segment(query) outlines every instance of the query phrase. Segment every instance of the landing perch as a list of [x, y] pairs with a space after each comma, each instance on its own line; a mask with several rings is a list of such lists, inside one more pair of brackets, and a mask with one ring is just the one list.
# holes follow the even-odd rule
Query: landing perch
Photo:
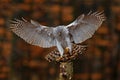
[[59, 51], [56, 49], [52, 51], [48, 54], [45, 56], [45, 59], [50, 62], [56, 62], [60, 63], [60, 67], [59, 78], [58, 80], [72, 80], [73, 74], [73, 60], [74, 60], [80, 55], [78, 54], [82, 54], [82, 52], [86, 50], [87, 46], [83, 45], [81, 45], [73, 44], [72, 53], [71, 55], [68, 51], [67, 49], [65, 53], [61, 58]]

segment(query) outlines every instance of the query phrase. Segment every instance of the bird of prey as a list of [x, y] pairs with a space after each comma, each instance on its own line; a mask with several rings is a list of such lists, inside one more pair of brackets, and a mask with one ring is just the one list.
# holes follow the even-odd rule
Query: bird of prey
[[105, 20], [104, 13], [102, 11], [98, 12], [100, 11], [94, 12], [90, 11], [88, 14], [84, 14], [80, 15], [77, 19], [68, 25], [64, 26], [66, 25], [61, 25], [54, 27], [50, 27], [42, 25], [35, 21], [31, 20], [30, 22], [26, 20], [23, 17], [21, 20], [17, 19], [11, 21], [10, 26], [11, 30], [18, 36], [22, 38], [24, 40], [30, 44], [39, 46], [44, 48], [48, 48], [54, 46], [56, 46], [62, 57], [64, 53], [66, 48], [68, 48], [70, 54], [72, 50], [72, 46], [73, 42], [76, 44], [80, 43], [92, 37], [92, 36], [95, 32], [101, 25], [104, 20]]

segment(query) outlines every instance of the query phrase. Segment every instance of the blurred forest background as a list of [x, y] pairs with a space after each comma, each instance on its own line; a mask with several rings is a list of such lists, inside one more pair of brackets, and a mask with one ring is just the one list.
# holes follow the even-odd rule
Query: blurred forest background
[[74, 80], [120, 80], [120, 0], [0, 0], [0, 80], [56, 80], [58, 75], [59, 70], [58, 68], [58, 64], [52, 63], [47, 62], [44, 58], [44, 56], [52, 49], [45, 49], [35, 46], [30, 45], [12, 33], [9, 29], [9, 20], [16, 18], [21, 19], [19, 18], [23, 17], [28, 20], [32, 19], [35, 20], [44, 25], [49, 26], [66, 25], [70, 23], [77, 18], [80, 14], [85, 13], [85, 14], [89, 12], [90, 10], [95, 11], [100, 11], [104, 10], [106, 15], [107, 19], [92, 38], [84, 42], [89, 45], [86, 53], [80, 55], [79, 58], [74, 61]]

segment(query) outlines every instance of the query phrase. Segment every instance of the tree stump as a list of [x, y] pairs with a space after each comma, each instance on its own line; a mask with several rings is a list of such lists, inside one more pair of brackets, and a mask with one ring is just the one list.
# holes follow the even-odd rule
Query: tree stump
[[52, 51], [48, 54], [45, 56], [45, 59], [50, 62], [56, 62], [60, 63], [59, 78], [58, 80], [72, 80], [73, 74], [73, 60], [74, 60], [80, 55], [78, 54], [82, 54], [82, 52], [86, 50], [87, 46], [83, 45], [75, 44], [73, 44], [72, 51], [70, 54], [68, 51], [66, 53], [66, 49], [64, 54], [61, 58], [59, 51], [56, 49]]

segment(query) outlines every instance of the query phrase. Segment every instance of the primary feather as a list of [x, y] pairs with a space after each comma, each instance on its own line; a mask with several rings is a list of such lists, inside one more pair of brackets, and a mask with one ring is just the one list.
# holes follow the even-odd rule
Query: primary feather
[[104, 14], [101, 12], [97, 12], [91, 13], [91, 12], [86, 15], [83, 14], [78, 17], [75, 21], [70, 24], [66, 26], [49, 27], [45, 26], [42, 25], [35, 21], [31, 20], [31, 22], [29, 22], [26, 20], [25, 19], [19, 20], [18, 19], [11, 21], [10, 27], [13, 32], [20, 37], [30, 44], [35, 45], [46, 48], [54, 46], [57, 46], [58, 50], [59, 51], [61, 56], [63, 55], [64, 51], [64, 50], [67, 46], [69, 48], [69, 52], [73, 51], [72, 50], [72, 41], [74, 41], [76, 43], [80, 43], [86, 40], [87, 39], [91, 38], [94, 33], [100, 26], [105, 19]]

